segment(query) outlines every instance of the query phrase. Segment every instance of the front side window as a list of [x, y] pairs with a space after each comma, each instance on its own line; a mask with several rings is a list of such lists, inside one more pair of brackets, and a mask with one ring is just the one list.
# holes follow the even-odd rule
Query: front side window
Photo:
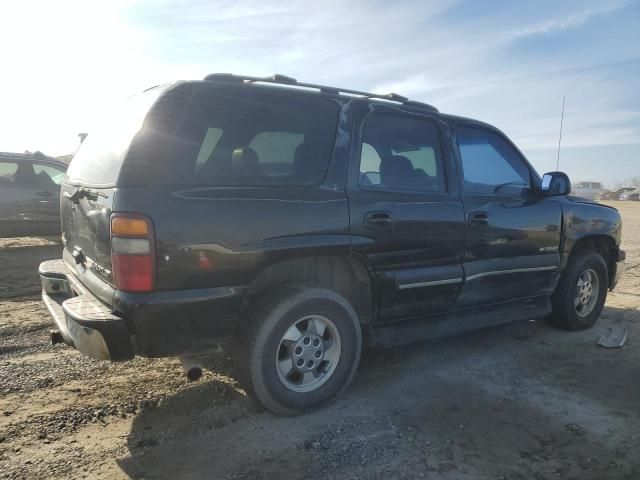
[[361, 151], [359, 183], [362, 187], [396, 191], [441, 192], [445, 190], [440, 146], [437, 128], [431, 121], [421, 119], [391, 115], [375, 115], [366, 120], [364, 125]]
[[523, 190], [531, 187], [531, 172], [519, 153], [501, 137], [495, 133], [481, 128], [457, 127], [456, 134], [461, 157], [465, 192], [480, 194], [521, 194]]
[[62, 170], [49, 165], [34, 163], [33, 167], [35, 175], [35, 180], [36, 184], [45, 186], [50, 185], [61, 185], [63, 181], [66, 173]]

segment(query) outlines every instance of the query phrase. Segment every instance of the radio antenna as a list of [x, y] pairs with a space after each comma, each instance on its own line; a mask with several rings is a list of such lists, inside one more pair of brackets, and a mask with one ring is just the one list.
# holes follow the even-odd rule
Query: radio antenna
[[560, 170], [559, 169], [560, 152], [563, 124], [564, 111], [565, 107], [565, 96], [563, 96], [562, 108], [561, 119], [558, 147], [557, 156], [556, 171]]

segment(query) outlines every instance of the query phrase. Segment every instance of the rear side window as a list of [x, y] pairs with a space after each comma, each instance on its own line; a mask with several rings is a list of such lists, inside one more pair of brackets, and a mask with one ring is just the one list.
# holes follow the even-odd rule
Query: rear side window
[[204, 85], [195, 92], [184, 113], [162, 168], [156, 169], [158, 176], [154, 181], [161, 184], [229, 186], [317, 185], [323, 181], [332, 151], [339, 112], [338, 105], [329, 99], [251, 88], [231, 88], [215, 85]]
[[205, 165], [206, 165], [221, 137], [223, 132], [220, 128], [208, 128], [206, 132], [196, 160], [195, 171], [196, 173], [200, 173]]
[[272, 176], [277, 175], [292, 175], [293, 171], [297, 148], [304, 144], [304, 135], [300, 133], [284, 132], [276, 131], [274, 132], [263, 132], [257, 135], [253, 139], [249, 145], [249, 147], [255, 150], [262, 166], [263, 171], [268, 175]]
[[361, 150], [360, 173], [359, 184], [366, 188], [376, 188], [395, 191], [440, 192], [445, 191], [444, 176], [438, 131], [433, 122], [422, 119], [392, 115], [374, 115], [366, 120], [363, 127], [363, 141]]

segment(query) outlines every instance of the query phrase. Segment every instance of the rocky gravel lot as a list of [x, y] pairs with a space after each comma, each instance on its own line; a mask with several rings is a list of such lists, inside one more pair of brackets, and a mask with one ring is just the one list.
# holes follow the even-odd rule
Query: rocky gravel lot
[[[602, 317], [595, 329], [577, 333], [561, 332], [542, 321], [514, 324], [469, 335], [366, 354], [352, 387], [332, 406], [302, 417], [280, 418], [261, 411], [245, 395], [232, 377], [232, 364], [223, 351], [199, 358], [207, 369], [201, 382], [187, 383], [176, 359], [138, 359], [125, 363], [106, 363], [92, 360], [62, 345], [50, 346], [48, 315], [39, 298], [37, 266], [42, 259], [59, 257], [60, 246], [47, 239], [0, 239], [0, 479], [72, 478], [173, 478], [260, 479], [356, 478], [509, 479], [640, 479], [640, 202], [618, 202], [625, 223], [623, 243], [628, 255], [627, 273], [616, 291], [610, 294]], [[596, 346], [597, 339], [611, 324], [621, 324], [629, 330], [625, 348], [608, 350]]]

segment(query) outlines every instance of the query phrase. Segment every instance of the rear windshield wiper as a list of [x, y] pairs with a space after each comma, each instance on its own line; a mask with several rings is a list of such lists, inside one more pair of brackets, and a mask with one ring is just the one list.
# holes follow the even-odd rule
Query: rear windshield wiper
[[87, 198], [90, 200], [96, 200], [100, 196], [104, 198], [109, 197], [105, 193], [99, 192], [89, 190], [84, 187], [80, 187], [72, 193], [66, 192], [64, 193], [64, 197], [76, 204], [78, 204], [81, 198]]

